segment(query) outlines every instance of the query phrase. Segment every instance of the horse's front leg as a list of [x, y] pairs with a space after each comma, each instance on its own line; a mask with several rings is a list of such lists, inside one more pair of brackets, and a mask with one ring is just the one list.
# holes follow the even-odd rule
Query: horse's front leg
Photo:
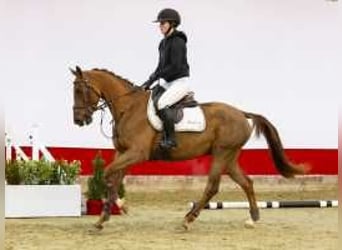
[[145, 151], [139, 150], [130, 150], [116, 156], [115, 160], [106, 168], [104, 177], [107, 188], [107, 198], [104, 204], [102, 212], [99, 219], [95, 224], [96, 229], [102, 229], [104, 222], [110, 219], [111, 212], [111, 208], [114, 203], [116, 203], [120, 209], [125, 210], [119, 199], [118, 192], [120, 185], [122, 182], [125, 175], [126, 168], [133, 164], [135, 164], [147, 160], [147, 155], [143, 153]]
[[110, 218], [111, 212], [111, 208], [115, 202], [119, 208], [124, 212], [126, 212], [120, 199], [118, 193], [120, 186], [123, 181], [125, 174], [125, 169], [121, 169], [116, 172], [111, 176], [107, 178], [105, 178], [105, 182], [107, 187], [107, 196], [106, 200], [104, 204], [103, 211], [102, 211], [104, 218], [105, 221], [108, 221]]

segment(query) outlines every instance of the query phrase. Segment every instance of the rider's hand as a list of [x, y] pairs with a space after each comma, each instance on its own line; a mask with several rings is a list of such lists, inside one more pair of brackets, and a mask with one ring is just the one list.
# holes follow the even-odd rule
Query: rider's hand
[[153, 83], [150, 79], [146, 81], [141, 87], [142, 89], [146, 91], [147, 90], [149, 90], [149, 88], [152, 84]]

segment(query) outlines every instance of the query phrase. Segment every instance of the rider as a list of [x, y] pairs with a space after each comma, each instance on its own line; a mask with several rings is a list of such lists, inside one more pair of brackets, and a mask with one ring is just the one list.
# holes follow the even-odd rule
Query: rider
[[181, 23], [181, 19], [179, 13], [173, 9], [168, 8], [160, 11], [155, 22], [159, 22], [160, 31], [164, 36], [159, 45], [159, 62], [155, 71], [151, 74], [149, 78], [142, 86], [143, 90], [148, 90], [153, 83], [158, 80], [157, 90], [159, 97], [157, 104], [157, 113], [163, 122], [163, 138], [160, 145], [162, 148], [169, 149], [177, 146], [175, 139], [174, 123], [172, 117], [172, 109], [169, 107], [179, 101], [190, 92], [188, 83], [189, 75], [189, 66], [187, 60], [187, 46], [186, 48], [187, 37], [184, 32], [176, 30], [177, 26]]

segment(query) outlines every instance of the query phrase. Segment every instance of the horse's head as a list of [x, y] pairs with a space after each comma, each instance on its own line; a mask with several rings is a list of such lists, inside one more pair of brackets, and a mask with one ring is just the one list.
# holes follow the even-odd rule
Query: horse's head
[[87, 125], [92, 122], [92, 114], [98, 109], [97, 106], [98, 103], [101, 98], [101, 94], [94, 85], [93, 80], [89, 78], [87, 74], [80, 69], [80, 67], [76, 66], [76, 70], [70, 69], [72, 73], [75, 77], [74, 84], [74, 104], [73, 109], [74, 123], [80, 126]]

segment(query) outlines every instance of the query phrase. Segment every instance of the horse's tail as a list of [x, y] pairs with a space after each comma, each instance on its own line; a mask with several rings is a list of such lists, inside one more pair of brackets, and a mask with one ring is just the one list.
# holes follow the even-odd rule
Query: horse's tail
[[265, 136], [268, 145], [271, 152], [272, 157], [276, 167], [282, 176], [289, 178], [296, 176], [294, 175], [299, 175], [307, 173], [310, 169], [309, 165], [303, 164], [299, 164], [297, 165], [290, 162], [287, 158], [284, 151], [282, 143], [277, 130], [270, 121], [269, 121], [264, 117], [260, 115], [251, 113], [243, 112], [246, 118], [252, 118], [256, 131], [256, 135], [259, 137], [261, 133]]

